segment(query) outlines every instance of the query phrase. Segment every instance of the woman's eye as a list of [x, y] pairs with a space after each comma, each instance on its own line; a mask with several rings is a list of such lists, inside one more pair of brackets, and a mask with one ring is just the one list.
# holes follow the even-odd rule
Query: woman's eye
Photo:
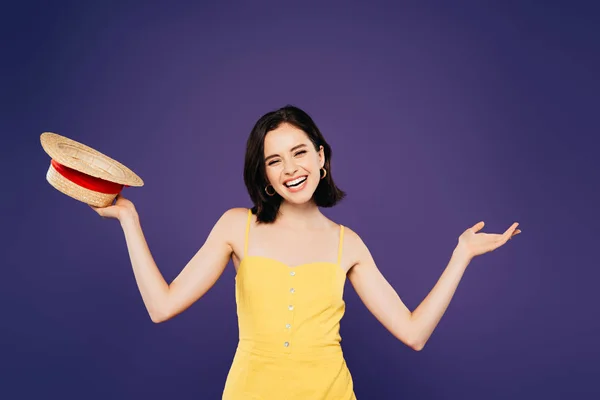
[[[268, 162], [268, 164], [266, 165], [270, 166], [278, 163], [281, 160], [275, 160]], [[308, 152], [305, 150], [301, 150], [296, 153], [295, 152], [295, 156], [298, 156]]]

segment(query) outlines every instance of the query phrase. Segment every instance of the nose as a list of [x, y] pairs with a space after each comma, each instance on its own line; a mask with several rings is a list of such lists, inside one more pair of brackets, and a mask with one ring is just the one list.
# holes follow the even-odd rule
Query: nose
[[284, 174], [292, 176], [296, 173], [298, 169], [295, 163], [293, 160], [285, 161], [284, 166]]

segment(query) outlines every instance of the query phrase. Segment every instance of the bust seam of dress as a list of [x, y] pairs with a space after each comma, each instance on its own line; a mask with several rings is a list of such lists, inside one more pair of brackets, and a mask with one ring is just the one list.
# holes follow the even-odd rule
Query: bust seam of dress
[[340, 272], [341, 272], [344, 279], [347, 277], [347, 274], [339, 264], [333, 262], [323, 261], [319, 261], [300, 264], [295, 266], [291, 266], [279, 260], [263, 256], [257, 255], [248, 255], [241, 260], [236, 273], [235, 277], [237, 278], [240, 274], [245, 264], [247, 259], [259, 258], [264, 260], [273, 262], [277, 264], [283, 265], [288, 270], [292, 270], [298, 268], [320, 264], [324, 264], [336, 268]]

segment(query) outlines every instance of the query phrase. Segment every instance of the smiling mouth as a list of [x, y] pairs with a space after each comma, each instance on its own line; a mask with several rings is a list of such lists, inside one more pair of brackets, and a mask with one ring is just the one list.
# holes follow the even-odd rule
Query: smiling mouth
[[298, 186], [305, 182], [307, 178], [307, 176], [303, 176], [291, 181], [284, 183], [285, 186], [289, 188], [297, 187]]

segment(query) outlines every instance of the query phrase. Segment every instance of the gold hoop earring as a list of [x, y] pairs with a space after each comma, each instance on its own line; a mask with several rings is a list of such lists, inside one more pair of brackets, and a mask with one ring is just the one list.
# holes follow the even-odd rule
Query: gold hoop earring
[[325, 177], [327, 174], [327, 170], [323, 167], [320, 169], [324, 171], [322, 172], [324, 172], [322, 177], [320, 179], [326, 178]]
[[272, 185], [271, 185], [270, 184], [265, 187], [265, 191], [268, 196], [273, 196], [276, 192], [274, 188], [273, 188], [273, 192], [271, 193], [268, 192], [268, 188], [270, 185], [272, 188]]

